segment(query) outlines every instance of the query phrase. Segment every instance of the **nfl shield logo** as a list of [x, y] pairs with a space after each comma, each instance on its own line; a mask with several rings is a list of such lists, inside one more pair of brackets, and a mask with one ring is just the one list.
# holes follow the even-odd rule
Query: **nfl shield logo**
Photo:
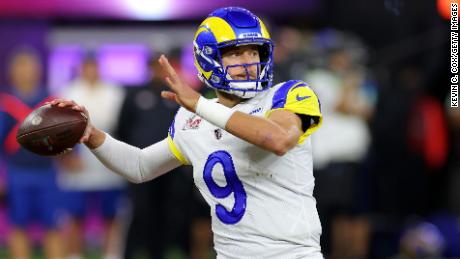
[[216, 129], [215, 128], [214, 133], [217, 140], [218, 138], [218, 140], [222, 137], [222, 133], [220, 128]]

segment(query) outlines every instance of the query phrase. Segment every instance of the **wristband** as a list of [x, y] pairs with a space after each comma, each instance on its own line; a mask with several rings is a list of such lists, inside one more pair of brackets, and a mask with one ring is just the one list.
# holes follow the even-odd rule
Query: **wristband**
[[228, 121], [232, 115], [235, 111], [223, 105], [209, 100], [201, 96], [200, 95], [196, 108], [196, 114], [197, 114], [204, 119], [217, 126], [224, 129]]

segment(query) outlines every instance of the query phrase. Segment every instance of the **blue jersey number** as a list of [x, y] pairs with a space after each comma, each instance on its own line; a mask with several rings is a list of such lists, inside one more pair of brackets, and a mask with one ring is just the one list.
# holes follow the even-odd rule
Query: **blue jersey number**
[[[225, 224], [236, 224], [241, 220], [245, 212], [247, 196], [242, 183], [237, 176], [231, 155], [225, 151], [222, 150], [211, 153], [209, 156], [204, 167], [203, 178], [212, 195], [217, 198], [222, 199], [227, 197], [233, 193], [235, 202], [231, 211], [228, 211], [225, 207], [220, 204], [217, 204], [215, 209], [218, 218]], [[227, 183], [224, 187], [218, 186], [212, 177], [212, 171], [216, 164], [221, 164], [223, 168], [224, 174]]]

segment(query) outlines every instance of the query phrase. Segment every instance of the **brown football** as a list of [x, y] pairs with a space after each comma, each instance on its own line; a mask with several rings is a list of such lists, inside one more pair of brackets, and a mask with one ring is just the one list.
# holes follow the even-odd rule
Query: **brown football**
[[36, 109], [27, 116], [21, 124], [17, 133], [16, 138], [19, 144], [24, 148], [39, 155], [46, 156], [52, 156], [60, 154], [69, 149], [74, 147], [82, 136], [87, 125], [87, 116], [83, 113], [67, 108], [63, 108], [47, 104]]

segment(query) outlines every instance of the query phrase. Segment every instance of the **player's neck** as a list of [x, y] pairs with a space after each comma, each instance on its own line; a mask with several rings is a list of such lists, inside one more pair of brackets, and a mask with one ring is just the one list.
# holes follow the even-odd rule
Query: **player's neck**
[[243, 100], [240, 97], [223, 92], [219, 91], [216, 91], [216, 94], [218, 98], [218, 102], [223, 105], [230, 108], [233, 107], [238, 104]]

